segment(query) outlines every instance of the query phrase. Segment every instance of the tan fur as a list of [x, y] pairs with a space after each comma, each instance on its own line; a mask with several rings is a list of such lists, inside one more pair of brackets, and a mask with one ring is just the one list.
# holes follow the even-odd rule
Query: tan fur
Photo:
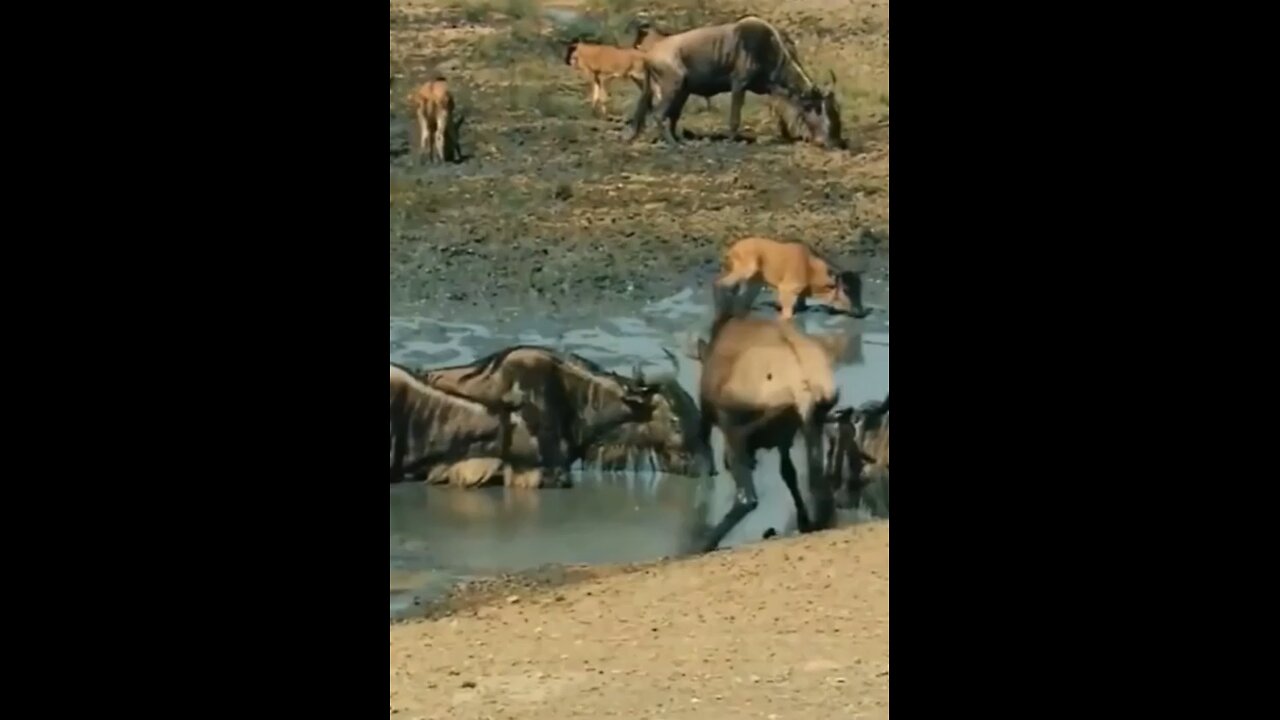
[[590, 103], [594, 111], [601, 114], [607, 113], [607, 83], [615, 79], [626, 78], [632, 80], [641, 89], [645, 79], [644, 54], [641, 50], [589, 43], [578, 43], [570, 52], [567, 63], [581, 72], [592, 84], [592, 93]]
[[797, 330], [792, 324], [758, 317], [743, 317], [729, 320], [719, 332], [705, 364], [701, 381], [703, 396], [713, 398], [716, 405], [723, 409], [746, 408], [759, 409], [797, 407], [803, 420], [808, 420], [815, 402], [832, 400], [837, 394], [833, 371], [836, 354], [835, 346], [815, 339]]
[[499, 485], [515, 488], [534, 488], [551, 487], [540, 468], [516, 469], [496, 458], [470, 458], [448, 465], [442, 465], [432, 468], [425, 481], [430, 484], [442, 484], [465, 488], [475, 488]]
[[735, 242], [724, 252], [722, 273], [714, 282], [717, 287], [723, 289], [744, 285], [748, 287], [746, 295], [748, 306], [762, 286], [769, 286], [776, 293], [782, 319], [792, 319], [797, 302], [804, 298], [814, 298], [841, 310], [850, 311], [853, 305], [842, 289], [832, 268], [805, 245], [797, 242], [785, 242], [763, 237], [746, 237]]
[[445, 80], [435, 79], [422, 84], [409, 98], [417, 117], [420, 133], [419, 142], [419, 150], [426, 153], [429, 161], [445, 162], [456, 147], [456, 126], [452, 117], [455, 107], [454, 99]]

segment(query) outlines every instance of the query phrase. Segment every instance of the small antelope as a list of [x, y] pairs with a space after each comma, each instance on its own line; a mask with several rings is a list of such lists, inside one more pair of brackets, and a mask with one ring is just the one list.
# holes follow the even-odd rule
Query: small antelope
[[606, 111], [607, 96], [606, 85], [608, 81], [618, 78], [629, 78], [642, 90], [645, 79], [644, 52], [633, 48], [626, 48], [582, 42], [574, 40], [566, 47], [565, 64], [577, 69], [592, 82], [592, 93], [590, 103], [594, 111], [603, 115]]
[[409, 96], [409, 100], [416, 113], [420, 132], [419, 145], [420, 153], [426, 153], [429, 161], [454, 162], [461, 160], [458, 142], [458, 133], [464, 117], [461, 113], [455, 114], [455, 103], [447, 82], [441, 75], [423, 84]]
[[781, 318], [790, 320], [796, 310], [803, 310], [805, 298], [814, 298], [858, 318], [866, 317], [870, 313], [861, 306], [861, 274], [851, 271], [841, 271], [803, 243], [779, 241], [762, 237], [747, 237], [734, 242], [723, 254], [722, 273], [714, 282], [715, 299], [718, 306], [731, 295], [739, 294], [746, 287], [741, 299], [744, 309], [749, 309], [764, 285], [770, 286], [776, 293]]

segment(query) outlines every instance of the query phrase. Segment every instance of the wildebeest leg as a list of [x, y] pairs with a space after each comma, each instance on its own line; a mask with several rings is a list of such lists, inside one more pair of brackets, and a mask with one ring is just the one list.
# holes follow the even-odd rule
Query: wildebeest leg
[[825, 529], [833, 526], [835, 517], [834, 499], [832, 489], [823, 476], [823, 454], [822, 429], [826, 418], [818, 414], [807, 423], [804, 431], [808, 469], [808, 485], [814, 502], [813, 523], [813, 530]]
[[396, 483], [404, 480], [404, 458], [407, 452], [408, 427], [409, 423], [407, 414], [404, 409], [404, 401], [399, 397], [391, 408], [391, 442], [390, 483]]
[[801, 533], [810, 532], [813, 528], [808, 512], [799, 489], [797, 473], [790, 457], [790, 444], [778, 448], [781, 461], [781, 474], [795, 505], [797, 516], [797, 527]]
[[741, 121], [741, 112], [745, 97], [746, 88], [744, 84], [737, 81], [733, 81], [731, 89], [731, 101], [729, 121], [729, 135], [731, 139], [736, 140], [740, 138], [739, 133]]
[[662, 126], [664, 139], [670, 144], [679, 144], [680, 142], [676, 133], [677, 125], [685, 103], [689, 94], [685, 88], [681, 87], [672, 89], [669, 93], [665, 87], [663, 93], [663, 100], [658, 104], [658, 116], [666, 121]]
[[627, 143], [634, 142], [642, 132], [645, 121], [649, 113], [653, 111], [653, 97], [652, 82], [646, 84], [637, 100], [632, 119], [631, 121], [632, 131], [626, 139]]
[[722, 520], [712, 529], [703, 548], [704, 553], [715, 550], [721, 541], [733, 527], [758, 506], [758, 501], [750, 467], [750, 459], [746, 450], [745, 437], [739, 437], [737, 433], [726, 433], [726, 444], [732, 454], [731, 470], [736, 488], [734, 504]]

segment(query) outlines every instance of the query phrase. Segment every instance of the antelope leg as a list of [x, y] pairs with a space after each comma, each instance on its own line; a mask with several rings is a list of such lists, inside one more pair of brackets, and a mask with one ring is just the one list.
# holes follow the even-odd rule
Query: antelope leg
[[713, 551], [733, 527], [758, 506], [758, 499], [749, 465], [751, 461], [747, 456], [741, 441], [731, 440], [726, 436], [726, 444], [732, 446], [733, 458], [730, 469], [737, 489], [733, 505], [723, 519], [712, 529], [703, 548], [703, 552]]
[[801, 533], [808, 533], [814, 529], [798, 486], [798, 480], [796, 470], [790, 457], [790, 447], [783, 447], [778, 450], [781, 457], [781, 474], [795, 505], [797, 516], [797, 527]]

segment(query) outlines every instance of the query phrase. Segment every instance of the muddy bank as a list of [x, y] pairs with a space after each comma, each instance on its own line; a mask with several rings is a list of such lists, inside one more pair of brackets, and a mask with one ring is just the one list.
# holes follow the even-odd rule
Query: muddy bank
[[888, 523], [877, 523], [762, 543], [689, 559], [586, 571], [587, 578], [572, 573], [496, 582], [434, 618], [390, 627], [390, 711], [395, 715], [426, 718], [481, 717], [557, 718], [644, 717], [857, 717], [888, 717]]

